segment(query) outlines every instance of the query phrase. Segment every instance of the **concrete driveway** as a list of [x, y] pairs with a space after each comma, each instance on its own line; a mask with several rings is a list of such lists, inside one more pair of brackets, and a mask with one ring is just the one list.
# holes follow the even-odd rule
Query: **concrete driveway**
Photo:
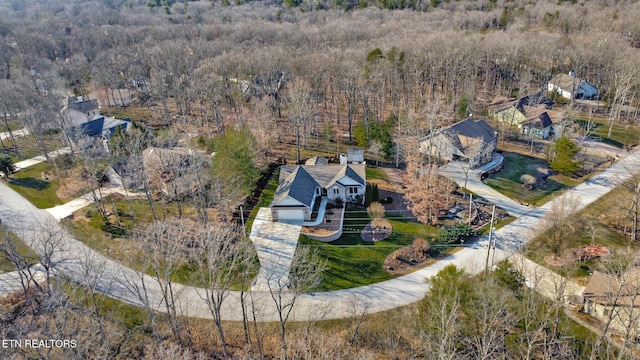
[[275, 289], [282, 284], [287, 284], [291, 265], [297, 246], [298, 240], [302, 226], [300, 225], [272, 222], [271, 212], [270, 208], [260, 208], [253, 223], [250, 238], [254, 244], [257, 252], [261, 267], [251, 290], [260, 291], [268, 291], [270, 286]]
[[[488, 170], [484, 167], [473, 169], [468, 169], [468, 163], [459, 161], [454, 161], [442, 166], [438, 169], [438, 173], [453, 181], [461, 187], [465, 187], [469, 190], [508, 212], [511, 216], [519, 217], [529, 212], [532, 208], [521, 204], [509, 198], [485, 184], [479, 178], [480, 175]], [[502, 155], [495, 153], [494, 158], [492, 162], [502, 163]]]

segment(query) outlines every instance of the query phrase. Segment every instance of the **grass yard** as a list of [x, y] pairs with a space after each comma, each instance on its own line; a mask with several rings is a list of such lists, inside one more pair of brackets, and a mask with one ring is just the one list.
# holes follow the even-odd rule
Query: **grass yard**
[[[9, 186], [22, 195], [37, 207], [41, 209], [49, 208], [63, 203], [56, 194], [60, 185], [58, 180], [54, 179], [53, 170], [48, 163], [44, 162], [19, 171], [11, 176], [9, 182]], [[49, 180], [43, 180], [42, 173], [50, 173]]]
[[[114, 221], [116, 212], [120, 222], [120, 226], [106, 223], [99, 213], [93, 207], [80, 210], [76, 213], [73, 220], [63, 220], [63, 223], [73, 236], [81, 240], [88, 246], [106, 256], [116, 259], [126, 265], [140, 271], [146, 270], [141, 266], [144, 264], [143, 255], [137, 245], [129, 236], [129, 232], [137, 225], [150, 222], [153, 218], [150, 204], [145, 200], [134, 200], [130, 202], [121, 198], [121, 196], [113, 195], [105, 198], [106, 210], [112, 213], [109, 220]], [[200, 285], [193, 265], [185, 264], [176, 265], [175, 270], [172, 274], [172, 280], [176, 282], [191, 285]], [[164, 205], [157, 202], [157, 208], [160, 213], [161, 218], [171, 218], [178, 216], [178, 206], [174, 203]], [[184, 217], [195, 217], [195, 209], [184, 205], [182, 211]]]
[[106, 116], [109, 116], [121, 119], [129, 118], [136, 122], [144, 123], [147, 124], [156, 120], [157, 120], [157, 116], [151, 111], [146, 108], [140, 107], [134, 107], [129, 106], [125, 107], [110, 107], [102, 109], [102, 113]]
[[[606, 119], [592, 119], [591, 122], [595, 126], [591, 131], [591, 137], [604, 143], [612, 145], [620, 148], [636, 146], [640, 139], [640, 128], [637, 126], [615, 123], [612, 129], [611, 137], [608, 136], [609, 126]], [[574, 119], [580, 126], [585, 127], [589, 120], [585, 117], [578, 117]]]
[[401, 247], [411, 244], [416, 237], [431, 239], [436, 235], [438, 229], [434, 227], [429, 227], [392, 214], [387, 215], [393, 229], [393, 233], [388, 239], [374, 243], [363, 241], [360, 234], [362, 230], [370, 220], [365, 211], [347, 208], [343, 228], [344, 232], [341, 238], [331, 243], [325, 243], [311, 239], [301, 234], [298, 245], [312, 247], [320, 258], [326, 261], [327, 269], [322, 276], [322, 282], [317, 291], [328, 291], [356, 287], [376, 283], [394, 278], [384, 270], [382, 265], [386, 257], [391, 253]]
[[[14, 163], [41, 155], [43, 155], [43, 151], [40, 145], [37, 144], [35, 138], [31, 135], [24, 137], [16, 137], [16, 148], [11, 147], [0, 150], [7, 154], [13, 159]], [[65, 146], [61, 138], [60, 134], [54, 134], [44, 136], [44, 142], [49, 152], [59, 149]], [[11, 145], [9, 139], [4, 140], [6, 145]]]
[[502, 154], [505, 158], [505, 166], [501, 171], [493, 174], [486, 180], [486, 184], [510, 198], [535, 205], [541, 205], [553, 198], [558, 191], [576, 185], [575, 181], [565, 176], [553, 175], [546, 179], [544, 186], [540, 187], [536, 187], [532, 190], [527, 190], [522, 187], [521, 175], [527, 174], [535, 176], [538, 172], [537, 168], [548, 168], [547, 162], [541, 159], [512, 152], [503, 152]]
[[366, 178], [367, 181], [377, 179], [383, 180], [387, 180], [387, 175], [383, 168], [373, 167], [367, 166], [365, 169], [367, 180]]

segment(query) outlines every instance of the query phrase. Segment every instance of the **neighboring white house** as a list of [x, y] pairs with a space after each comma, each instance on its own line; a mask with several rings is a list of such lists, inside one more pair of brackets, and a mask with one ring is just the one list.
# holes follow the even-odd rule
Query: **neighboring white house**
[[569, 74], [559, 74], [553, 77], [549, 82], [546, 89], [551, 93], [557, 93], [561, 96], [568, 99], [595, 99], [598, 94], [597, 88], [586, 81], [576, 77], [574, 73], [570, 72]]
[[476, 168], [485, 164], [491, 161], [493, 153], [496, 149], [497, 145], [497, 133], [483, 120], [476, 120], [470, 118], [441, 129], [419, 140], [419, 148], [420, 152], [431, 156], [443, 162], [458, 160], [468, 161], [471, 168]]
[[306, 221], [310, 220], [315, 203], [322, 197], [327, 197], [329, 201], [339, 199], [344, 202], [350, 202], [364, 204], [366, 181], [365, 164], [347, 164], [345, 165], [318, 165], [282, 166], [280, 170], [279, 185], [270, 206], [273, 220], [286, 222], [297, 221]]

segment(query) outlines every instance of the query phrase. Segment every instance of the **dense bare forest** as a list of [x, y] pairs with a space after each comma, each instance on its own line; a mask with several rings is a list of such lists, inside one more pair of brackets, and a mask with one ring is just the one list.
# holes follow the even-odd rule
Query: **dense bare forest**
[[[343, 149], [356, 143], [377, 159], [412, 170], [423, 165], [413, 144], [436, 127], [474, 115], [487, 116], [487, 107], [496, 96], [519, 97], [543, 90], [554, 74], [574, 72], [599, 88], [601, 105], [595, 111], [610, 124], [634, 125], [640, 104], [640, 1], [566, 1], [314, 0], [256, 1], [86, 0], [9, 0], [0, 2], [0, 129], [10, 135], [0, 140], [1, 151], [16, 160], [26, 158], [30, 150], [12, 133], [27, 127], [41, 155], [56, 149], [51, 129], [67, 129], [61, 110], [68, 95], [99, 100], [102, 113], [131, 118], [137, 125], [126, 134], [118, 133], [110, 140], [111, 155], [95, 155], [88, 150], [78, 151], [70, 162], [82, 168], [83, 180], [92, 190], [101, 183], [104, 164], [128, 159], [131, 173], [142, 167], [141, 151], [152, 144], [162, 149], [178, 145], [216, 152], [211, 169], [205, 161], [194, 161], [197, 180], [185, 202], [155, 200], [151, 189], [144, 189], [149, 205], [148, 216], [133, 220], [158, 225], [130, 232], [144, 246], [129, 252], [128, 266], [150, 258], [175, 261], [175, 269], [191, 244], [168, 249], [157, 239], [169, 233], [190, 240], [180, 231], [193, 208], [192, 228], [210, 235], [224, 227], [227, 238], [240, 239], [243, 232], [228, 224], [265, 174], [271, 175], [268, 165], [281, 158], [301, 162], [301, 150], [321, 141]], [[517, 268], [502, 262], [494, 273], [476, 278], [450, 266], [430, 281], [433, 289], [420, 304], [372, 315], [363, 304], [353, 303], [353, 317], [347, 320], [276, 324], [252, 322], [247, 312], [244, 323], [223, 323], [218, 302], [211, 305], [214, 323], [180, 316], [168, 299], [165, 314], [125, 305], [83, 286], [48, 278], [41, 288], [29, 288], [1, 301], [2, 339], [26, 337], [77, 340], [79, 347], [10, 352], [10, 358], [153, 358], [160, 359], [243, 358], [323, 358], [526, 359], [632, 358], [636, 355], [606, 341], [607, 333], [594, 334], [568, 320], [561, 297], [549, 302], [527, 287]], [[199, 265], [204, 275], [215, 262], [253, 276], [255, 263], [230, 260], [215, 247]], [[12, 234], [2, 228], [2, 250], [18, 268], [29, 265]], [[169, 300], [173, 278], [164, 261], [154, 269], [158, 283], [166, 285]], [[50, 161], [56, 178], [74, 180], [64, 161]], [[113, 218], [106, 203], [96, 201], [98, 216]], [[208, 273], [198, 285], [214, 288], [217, 274]], [[238, 241], [230, 253], [255, 256]], [[183, 224], [162, 222], [172, 210]], [[124, 231], [126, 220], [123, 216], [110, 231]], [[154, 272], [150, 260], [143, 271]], [[221, 294], [233, 287], [226, 282]], [[637, 232], [637, 211], [633, 237]]]

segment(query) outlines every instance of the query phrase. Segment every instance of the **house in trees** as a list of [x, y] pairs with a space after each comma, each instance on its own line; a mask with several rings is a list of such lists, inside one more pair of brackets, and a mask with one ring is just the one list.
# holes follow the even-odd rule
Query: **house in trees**
[[568, 99], [595, 99], [598, 95], [598, 91], [596, 87], [586, 81], [576, 77], [574, 72], [572, 71], [567, 74], [558, 74], [551, 79], [547, 85], [548, 92], [552, 93], [556, 93], [561, 96]]
[[127, 130], [131, 124], [130, 118], [123, 119], [119, 119], [112, 117], [108, 117], [100, 114], [97, 100], [86, 100], [81, 97], [69, 97], [63, 110], [66, 138], [71, 146], [82, 147], [89, 146], [97, 142], [101, 142], [105, 146], [105, 150], [109, 152], [108, 141], [118, 128], [122, 130]]
[[420, 152], [434, 158], [443, 163], [458, 160], [467, 161], [471, 168], [477, 168], [491, 161], [494, 153], [497, 147], [497, 134], [492, 127], [487, 124], [485, 120], [476, 120], [472, 118], [467, 119], [447, 127], [440, 129], [429, 135], [419, 140], [419, 146]]
[[322, 198], [329, 200], [336, 200], [355, 203], [364, 204], [366, 181], [365, 164], [342, 164], [340, 165], [316, 165], [282, 166], [280, 170], [279, 184], [270, 206], [273, 220], [283, 222], [301, 222], [310, 220], [314, 207], [318, 205]]
[[553, 123], [548, 113], [544, 112], [540, 114], [529, 119], [521, 124], [520, 126], [523, 135], [534, 137], [541, 139], [548, 139], [551, 133]]
[[63, 109], [63, 114], [67, 123], [73, 126], [76, 125], [88, 122], [100, 116], [98, 101], [94, 99], [85, 99], [81, 97], [70, 96], [66, 98], [66, 103]]
[[633, 338], [638, 337], [640, 328], [640, 268], [635, 266], [627, 271], [616, 276], [598, 271], [593, 272], [587, 284], [583, 293], [584, 302], [583, 307], [584, 312], [593, 316], [604, 322], [608, 322], [611, 318], [611, 326], [615, 329], [626, 332], [628, 328]]
[[241, 88], [245, 97], [246, 101], [248, 101], [253, 97], [271, 96], [277, 98], [280, 91], [284, 85], [289, 80], [289, 76], [284, 72], [279, 70], [268, 74], [259, 74], [255, 76], [249, 81], [241, 81]]
[[561, 115], [551, 110], [554, 104], [552, 100], [547, 97], [541, 92], [535, 94], [531, 94], [518, 99], [497, 99], [489, 108], [490, 113], [496, 121], [506, 124], [506, 126], [513, 126], [518, 128], [520, 134], [547, 140], [553, 131], [553, 119], [560, 119]]
[[187, 193], [194, 189], [197, 184], [200, 177], [200, 173], [198, 168], [197, 153], [191, 149], [180, 147], [168, 148], [148, 147], [142, 153], [142, 163], [144, 171], [152, 185], [160, 190], [166, 197], [174, 199]]

